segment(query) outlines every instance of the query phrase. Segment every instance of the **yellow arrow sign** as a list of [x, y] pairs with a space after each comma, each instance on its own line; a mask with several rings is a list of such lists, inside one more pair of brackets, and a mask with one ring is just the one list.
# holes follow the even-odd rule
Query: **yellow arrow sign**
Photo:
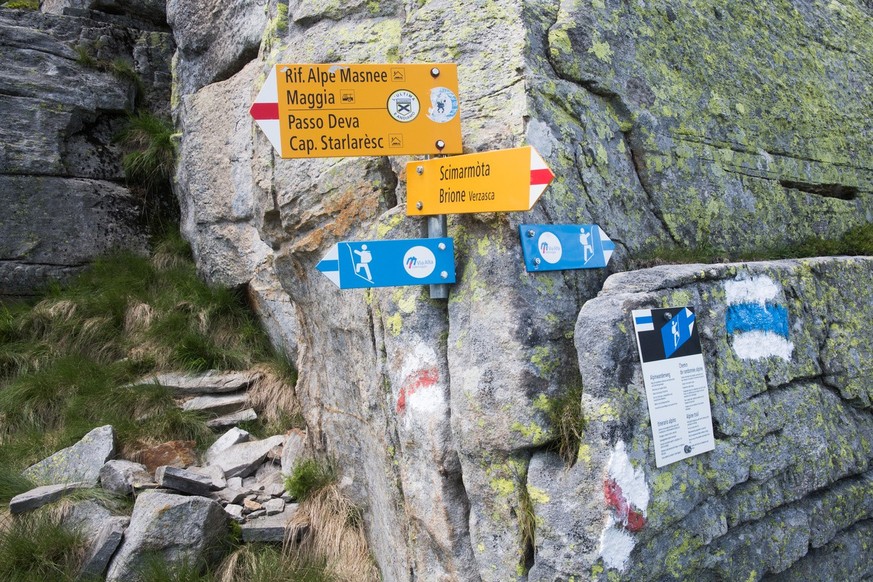
[[251, 108], [251, 114], [283, 158], [444, 154], [462, 152], [457, 73], [455, 64], [399, 64], [279, 64], [273, 68]]
[[492, 151], [407, 163], [407, 216], [468, 213], [526, 211], [531, 209], [552, 180], [554, 175], [536, 150], [530, 146], [520, 148]]

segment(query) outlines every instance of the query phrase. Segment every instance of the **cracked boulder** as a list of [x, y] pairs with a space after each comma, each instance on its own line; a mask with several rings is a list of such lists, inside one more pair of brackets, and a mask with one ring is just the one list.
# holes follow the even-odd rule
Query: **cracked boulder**
[[[607, 281], [602, 293], [583, 307], [576, 324], [578, 358], [585, 390], [582, 403], [587, 422], [575, 464], [570, 468], [545, 455], [530, 464], [528, 486], [537, 514], [536, 559], [528, 579], [549, 580], [600, 573], [631, 579], [690, 577], [702, 579], [758, 579], [765, 575], [807, 571], [821, 553], [810, 549], [825, 547], [843, 557], [853, 576], [872, 567], [852, 558], [853, 546], [838, 541], [853, 535], [870, 519], [869, 486], [873, 464], [873, 427], [868, 384], [856, 382], [873, 374], [869, 321], [873, 308], [865, 297], [873, 280], [873, 260], [866, 258], [835, 258], [741, 264], [672, 266], [615, 275]], [[706, 371], [716, 440], [716, 449], [656, 469], [646, 395], [630, 313], [635, 309], [688, 305], [695, 307]], [[737, 306], [784, 307], [785, 327], [763, 317], [745, 326], [737, 326]], [[838, 579], [847, 571], [832, 559], [814, 579]], [[855, 369], [855, 373], [834, 383], [828, 369]], [[745, 335], [755, 336], [750, 348]]]
[[106, 579], [111, 582], [134, 579], [150, 559], [159, 559], [171, 566], [198, 564], [209, 561], [217, 557], [216, 551], [221, 552], [220, 546], [228, 535], [227, 518], [219, 503], [203, 497], [174, 495], [155, 491], [146, 491], [138, 496], [122, 544], [110, 563]]

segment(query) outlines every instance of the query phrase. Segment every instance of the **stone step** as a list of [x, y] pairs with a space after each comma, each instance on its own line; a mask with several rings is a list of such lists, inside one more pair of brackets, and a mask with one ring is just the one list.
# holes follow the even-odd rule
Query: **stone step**
[[184, 411], [204, 412], [210, 415], [219, 416], [240, 411], [246, 407], [247, 399], [247, 394], [243, 392], [223, 395], [205, 395], [195, 397], [183, 403], [181, 407]]
[[49, 503], [56, 501], [72, 491], [91, 487], [91, 484], [87, 482], [75, 482], [62, 484], [40, 486], [12, 498], [9, 504], [9, 509], [12, 514], [18, 514], [36, 509]]
[[251, 408], [242, 410], [207, 421], [206, 424], [209, 428], [216, 429], [225, 428], [229, 426], [234, 426], [240, 423], [250, 421], [257, 420], [257, 413]]
[[243, 541], [247, 543], [258, 542], [268, 542], [279, 543], [283, 542], [288, 523], [297, 511], [299, 504], [288, 504], [281, 513], [270, 515], [265, 515], [255, 519], [251, 519], [241, 526]]
[[211, 371], [198, 375], [173, 373], [160, 374], [145, 377], [132, 386], [141, 386], [157, 384], [170, 389], [178, 396], [189, 395], [231, 393], [247, 389], [253, 382], [260, 378], [261, 373], [249, 371], [228, 372]]

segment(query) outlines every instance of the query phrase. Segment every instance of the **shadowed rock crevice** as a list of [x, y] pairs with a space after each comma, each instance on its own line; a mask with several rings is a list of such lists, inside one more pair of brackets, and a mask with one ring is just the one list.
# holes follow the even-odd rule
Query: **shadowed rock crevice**
[[856, 199], [859, 191], [857, 187], [840, 184], [817, 184], [784, 180], [780, 180], [780, 185], [787, 189], [793, 189], [823, 197], [849, 201]]

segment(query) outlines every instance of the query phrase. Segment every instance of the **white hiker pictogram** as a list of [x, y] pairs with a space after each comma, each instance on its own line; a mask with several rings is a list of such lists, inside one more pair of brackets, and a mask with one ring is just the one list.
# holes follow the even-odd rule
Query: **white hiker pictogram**
[[586, 228], [580, 228], [580, 242], [583, 248], [583, 254], [584, 262], [587, 263], [590, 261], [594, 254], [594, 248], [591, 239], [591, 231], [586, 231]]
[[[352, 257], [355, 268], [355, 274], [363, 278], [372, 283], [372, 276], [369, 265], [372, 260], [372, 253], [367, 248], [367, 244], [362, 245], [360, 250], [353, 250], [354, 254], [358, 255], [359, 260], [356, 260]], [[365, 271], [366, 275], [365, 277], [360, 274], [361, 269]]]

